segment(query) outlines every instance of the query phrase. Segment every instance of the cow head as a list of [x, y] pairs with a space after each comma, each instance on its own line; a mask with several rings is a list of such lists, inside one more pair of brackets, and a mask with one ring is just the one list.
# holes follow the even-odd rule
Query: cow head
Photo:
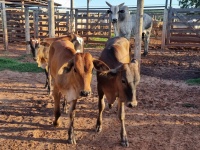
[[36, 60], [37, 49], [39, 48], [40, 40], [39, 38], [31, 38], [30, 41], [27, 42], [30, 44], [31, 50], [33, 57], [34, 60]]
[[119, 18], [119, 14], [122, 13], [124, 13], [124, 10], [120, 8], [125, 4], [123, 3], [116, 6], [112, 6], [110, 3], [106, 2], [106, 4], [111, 8], [106, 12], [110, 14], [111, 20], [113, 24], [117, 23]]
[[44, 69], [46, 68], [48, 64], [48, 60], [49, 52], [50, 44], [46, 42], [41, 42], [39, 45], [39, 46], [37, 50], [35, 58], [36, 58], [36, 61], [38, 65], [38, 67], [40, 67]]
[[76, 34], [70, 34], [72, 40], [71, 41], [74, 45], [74, 47], [77, 53], [81, 53], [80, 52], [82, 53], [84, 50], [84, 42], [83, 38]]
[[76, 53], [74, 57], [74, 58], [69, 61], [67, 66], [64, 69], [66, 73], [73, 73], [73, 74], [77, 80], [80, 84], [81, 85], [80, 96], [84, 96], [85, 97], [91, 94], [91, 85], [90, 85], [92, 78], [92, 71], [94, 67], [97, 68], [103, 64], [104, 64], [104, 68], [106, 68], [106, 64], [100, 60], [94, 59], [90, 53]]
[[136, 93], [136, 87], [138, 84], [140, 80], [140, 76], [139, 69], [138, 61], [133, 59], [130, 63], [122, 64], [117, 67], [113, 69], [105, 69], [108, 68], [104, 66], [104, 69], [101, 65], [100, 67], [102, 67], [97, 69], [101, 70], [98, 74], [99, 76], [103, 76], [106, 78], [115, 78], [115, 83], [112, 84], [115, 84], [117, 86], [118, 94], [118, 98], [119, 96], [120, 100], [125, 102], [128, 107], [130, 107], [137, 106]]

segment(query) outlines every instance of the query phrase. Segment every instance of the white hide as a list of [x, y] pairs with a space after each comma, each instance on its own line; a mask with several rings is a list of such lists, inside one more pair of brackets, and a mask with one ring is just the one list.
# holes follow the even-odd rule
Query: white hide
[[[132, 14], [132, 16], [129, 12], [129, 8], [127, 6], [123, 6], [124, 4], [123, 2], [122, 4], [115, 6], [113, 6], [107, 2], [106, 3], [110, 8], [109, 12], [107, 12], [111, 14], [110, 15], [114, 29], [115, 36], [118, 36], [127, 38], [129, 41], [131, 37], [135, 38], [136, 32], [136, 14]], [[151, 32], [153, 23], [153, 21], [152, 17], [147, 14], [144, 14], [143, 17], [143, 29], [142, 31], [144, 35], [144, 39], [143, 39], [145, 46], [145, 50], [148, 54], [148, 46]]]

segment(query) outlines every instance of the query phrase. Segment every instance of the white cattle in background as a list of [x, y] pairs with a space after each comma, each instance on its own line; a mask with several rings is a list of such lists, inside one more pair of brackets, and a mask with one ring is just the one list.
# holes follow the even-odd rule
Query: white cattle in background
[[[109, 15], [110, 14], [112, 22], [114, 29], [115, 36], [118, 36], [128, 38], [126, 39], [130, 40], [131, 36], [135, 38], [136, 32], [136, 14], [132, 14], [132, 16], [129, 12], [129, 8], [122, 3], [122, 4], [115, 6], [111, 5], [110, 3], [106, 2], [106, 3], [110, 8], [110, 10], [108, 10]], [[143, 26], [142, 35], [142, 39], [144, 43], [144, 55], [147, 55], [148, 53], [148, 48], [153, 21], [152, 17], [147, 14], [144, 14], [143, 17]]]

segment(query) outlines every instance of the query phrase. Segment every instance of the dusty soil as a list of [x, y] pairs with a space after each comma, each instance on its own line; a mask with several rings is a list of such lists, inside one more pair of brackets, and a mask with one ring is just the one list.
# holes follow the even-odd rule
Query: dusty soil
[[[126, 129], [128, 136], [130, 147], [125, 149], [144, 150], [200, 150], [200, 86], [193, 86], [185, 84], [185, 80], [188, 79], [200, 77], [200, 50], [170, 50], [162, 51], [158, 49], [152, 49], [147, 57], [142, 57], [141, 72], [141, 81], [137, 89], [137, 98], [139, 103], [137, 107], [132, 109], [126, 107]], [[55, 150], [69, 149], [88, 150], [92, 149], [101, 150], [113, 150], [124, 149], [120, 144], [120, 124], [117, 118], [117, 114], [116, 103], [111, 110], [107, 105], [103, 115], [103, 129], [101, 133], [95, 133], [95, 126], [97, 114], [97, 102], [96, 79], [94, 75], [92, 83], [93, 95], [78, 102], [75, 123], [75, 132], [77, 141], [77, 145], [70, 145], [66, 143], [68, 124], [68, 115], [62, 112], [61, 121], [61, 126], [57, 128], [53, 127], [52, 123], [53, 119], [53, 103], [52, 99], [48, 97], [46, 89], [44, 89], [45, 77], [44, 73], [25, 73], [13, 72], [8, 70], [0, 71], [0, 150], [10, 149], [14, 150], [18, 149], [31, 150], [35, 149], [40, 150]], [[25, 54], [24, 46], [10, 45], [10, 52], [0, 51], [0, 56], [14, 57], [18, 57]], [[96, 50], [93, 48], [86, 50], [91, 52], [94, 57], [98, 57], [100, 50]], [[33, 61], [30, 56], [26, 56], [22, 61]]]

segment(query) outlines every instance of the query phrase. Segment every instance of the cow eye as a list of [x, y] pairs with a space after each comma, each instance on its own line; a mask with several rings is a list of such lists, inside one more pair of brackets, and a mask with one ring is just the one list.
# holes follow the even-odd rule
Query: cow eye
[[74, 67], [74, 72], [78, 72], [77, 71]]
[[112, 15], [112, 11], [111, 10], [107, 10], [108, 15], [110, 12]]
[[126, 84], [124, 83], [126, 83], [125, 79], [122, 79], [122, 83]]
[[119, 13], [124, 13], [126, 11], [122, 10], [119, 10]]

